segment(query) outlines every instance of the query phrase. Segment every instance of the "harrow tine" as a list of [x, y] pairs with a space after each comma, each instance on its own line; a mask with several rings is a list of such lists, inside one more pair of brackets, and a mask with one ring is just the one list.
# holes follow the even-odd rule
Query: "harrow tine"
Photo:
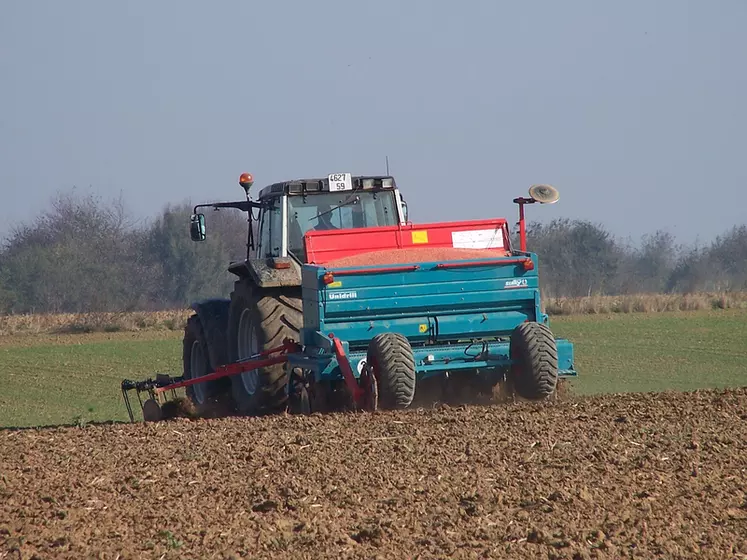
[[121, 389], [122, 389], [123, 400], [124, 400], [130, 421], [130, 422], [134, 422], [134, 417], [131, 405], [129, 398], [128, 393], [129, 382], [125, 380], [122, 383]]
[[153, 398], [148, 398], [143, 405], [143, 416], [145, 422], [155, 422], [160, 421], [163, 417], [163, 412], [161, 407], [158, 401]]

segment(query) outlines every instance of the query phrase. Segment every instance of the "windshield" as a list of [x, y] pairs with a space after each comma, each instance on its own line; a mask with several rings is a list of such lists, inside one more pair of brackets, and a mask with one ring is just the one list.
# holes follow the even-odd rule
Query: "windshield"
[[361, 191], [349, 192], [316, 194], [305, 196], [288, 196], [288, 250], [305, 262], [305, 253], [303, 243], [303, 237], [308, 230], [316, 230], [361, 228], [398, 225], [398, 218], [393, 191]]

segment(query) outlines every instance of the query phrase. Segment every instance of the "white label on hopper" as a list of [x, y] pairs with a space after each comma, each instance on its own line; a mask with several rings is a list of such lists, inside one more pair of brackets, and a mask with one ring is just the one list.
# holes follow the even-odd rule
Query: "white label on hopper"
[[485, 249], [498, 249], [503, 248], [503, 233], [501, 228], [495, 228], [497, 229], [464, 231], [452, 232], [452, 244], [454, 248]]

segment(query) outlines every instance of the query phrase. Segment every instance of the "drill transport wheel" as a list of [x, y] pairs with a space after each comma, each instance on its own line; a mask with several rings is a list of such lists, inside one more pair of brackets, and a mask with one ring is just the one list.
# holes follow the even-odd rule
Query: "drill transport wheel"
[[377, 382], [378, 395], [381, 406], [386, 409], [403, 409], [409, 407], [415, 397], [416, 376], [415, 361], [411, 345], [406, 337], [397, 333], [387, 332], [375, 336], [369, 343], [367, 358], [367, 362], [372, 370]]
[[379, 398], [378, 382], [370, 366], [366, 365], [361, 372], [361, 384], [365, 391], [363, 409], [370, 412], [375, 412], [378, 410]]
[[558, 378], [558, 353], [555, 340], [549, 328], [544, 324], [533, 322], [525, 322], [515, 327], [510, 340], [510, 355], [515, 362], [510, 371], [510, 378], [518, 396], [528, 400], [542, 400], [551, 395], [556, 389]]
[[302, 376], [292, 372], [288, 388], [289, 392], [288, 399], [288, 413], [296, 415], [308, 415], [312, 413], [311, 398], [306, 383]]

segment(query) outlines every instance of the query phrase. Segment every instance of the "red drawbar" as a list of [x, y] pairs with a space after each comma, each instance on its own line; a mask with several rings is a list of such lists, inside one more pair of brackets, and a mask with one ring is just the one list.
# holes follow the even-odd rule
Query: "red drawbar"
[[356, 405], [360, 405], [363, 401], [364, 391], [360, 386], [355, 377], [350, 363], [342, 345], [342, 342], [332, 334], [330, 334], [334, 351], [347, 388], [349, 390]]
[[506, 256], [510, 255], [510, 244], [506, 219], [490, 219], [455, 222], [450, 222], [369, 228], [319, 231], [311, 230], [305, 234], [305, 244], [308, 263], [319, 265], [360, 254], [373, 252], [407, 248], [466, 248], [477, 249], [488, 248], [494, 252], [501, 252]]
[[[288, 353], [301, 352], [301, 347], [297, 342], [287, 338], [282, 345], [266, 350], [255, 355], [253, 359], [249, 359], [219, 366], [213, 372], [203, 376], [172, 383], [166, 386], [160, 387], [155, 389], [155, 393], [161, 393], [175, 389], [215, 380], [266, 367], [276, 364], [288, 362]], [[279, 354], [273, 357], [272, 354]]]

